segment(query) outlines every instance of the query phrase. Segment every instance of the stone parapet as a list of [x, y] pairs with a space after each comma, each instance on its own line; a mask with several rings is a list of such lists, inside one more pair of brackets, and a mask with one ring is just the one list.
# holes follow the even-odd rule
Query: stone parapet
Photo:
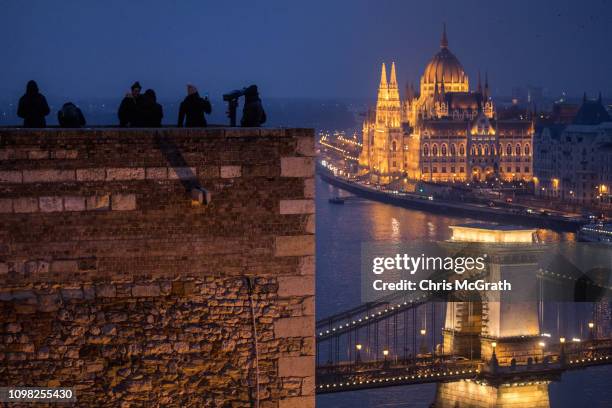
[[251, 313], [251, 301], [257, 327], [260, 407], [314, 406], [314, 132], [309, 129], [254, 129], [244, 128], [172, 129], [4, 129], [0, 129], [0, 386], [74, 386], [80, 406], [251, 406], [256, 394], [254, 331]]

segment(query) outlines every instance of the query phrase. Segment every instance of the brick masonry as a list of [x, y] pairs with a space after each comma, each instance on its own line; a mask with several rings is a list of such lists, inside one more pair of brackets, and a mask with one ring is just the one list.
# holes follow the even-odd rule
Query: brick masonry
[[[253, 331], [248, 287], [244, 276], [253, 278], [252, 292], [258, 339], [261, 408], [314, 406], [314, 133], [307, 129], [111, 129], [53, 130], [0, 129], [0, 385], [75, 387], [79, 406], [253, 407], [255, 376]], [[211, 202], [195, 201], [193, 191], [205, 191]]]

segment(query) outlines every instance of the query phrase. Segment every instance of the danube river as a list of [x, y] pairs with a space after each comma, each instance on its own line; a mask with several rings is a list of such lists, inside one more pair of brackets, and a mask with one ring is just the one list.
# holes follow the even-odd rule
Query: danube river
[[[316, 185], [317, 235], [317, 319], [360, 304], [360, 255], [362, 242], [380, 241], [395, 242], [418, 240], [444, 240], [450, 237], [450, 225], [476, 220], [466, 218], [440, 215], [396, 207], [356, 197], [349, 198], [344, 205], [330, 204], [328, 198], [350, 195], [326, 183], [317, 177]], [[612, 407], [612, 388], [610, 382], [612, 367], [607, 366], [564, 374], [560, 382], [551, 383], [548, 388], [550, 406], [554, 408], [577, 407]], [[322, 395], [317, 397], [317, 406], [325, 408], [428, 407], [434, 402], [436, 395], [436, 384], [390, 387], [381, 389]], [[574, 235], [541, 229], [538, 233], [540, 240], [551, 242], [575, 239]]]

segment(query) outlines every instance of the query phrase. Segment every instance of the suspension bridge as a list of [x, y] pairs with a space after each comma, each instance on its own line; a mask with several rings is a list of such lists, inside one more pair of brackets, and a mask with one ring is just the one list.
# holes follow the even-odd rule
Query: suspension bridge
[[[501, 387], [541, 384], [559, 380], [565, 371], [612, 363], [612, 340], [610, 336], [609, 287], [598, 285], [604, 294], [597, 303], [551, 302], [545, 298], [546, 287], [552, 285], [575, 287], [582, 285], [581, 276], [560, 272], [554, 269], [537, 269], [537, 291], [540, 298], [529, 303], [505, 305], [503, 299], [490, 300], [484, 299], [444, 302], [433, 292], [403, 292], [391, 294], [319, 320], [316, 324], [316, 392], [322, 394], [403, 385], [464, 381]], [[543, 322], [547, 307], [556, 311], [552, 324]], [[532, 268], [531, 258], [521, 255], [515, 263]], [[572, 308], [581, 309], [585, 318], [573, 312]], [[501, 257], [499, 263], [507, 263], [507, 258]], [[497, 269], [503, 274], [504, 264]], [[575, 321], [567, 322], [571, 315]]]

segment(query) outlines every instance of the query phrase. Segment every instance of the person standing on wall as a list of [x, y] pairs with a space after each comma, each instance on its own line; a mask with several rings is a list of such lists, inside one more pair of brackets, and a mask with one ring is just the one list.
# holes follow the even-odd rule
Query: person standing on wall
[[51, 112], [46, 99], [39, 91], [38, 85], [34, 80], [30, 80], [27, 84], [26, 89], [26, 93], [20, 98], [18, 106], [17, 115], [21, 118], [23, 118], [23, 127], [30, 128], [42, 128], [46, 127], [46, 122], [45, 117]]
[[245, 100], [243, 110], [243, 115], [241, 121], [241, 127], [258, 127], [267, 121], [266, 114], [263, 108], [261, 100], [259, 96], [257, 85], [251, 85], [244, 90]]
[[123, 127], [134, 126], [134, 120], [136, 119], [138, 106], [142, 101], [142, 97], [140, 93], [142, 88], [137, 80], [131, 87], [131, 91], [126, 94], [121, 103], [118, 112], [118, 116], [120, 124]]
[[135, 115], [132, 124], [133, 127], [161, 127], [161, 123], [163, 116], [163, 109], [161, 105], [157, 103], [156, 94], [153, 89], [149, 89], [144, 92], [137, 105]]
[[210, 102], [207, 97], [201, 98], [196, 87], [188, 83], [187, 88], [187, 95], [181, 103], [179, 108], [178, 127], [205, 127], [208, 125], [204, 114], [210, 114], [212, 110]]

